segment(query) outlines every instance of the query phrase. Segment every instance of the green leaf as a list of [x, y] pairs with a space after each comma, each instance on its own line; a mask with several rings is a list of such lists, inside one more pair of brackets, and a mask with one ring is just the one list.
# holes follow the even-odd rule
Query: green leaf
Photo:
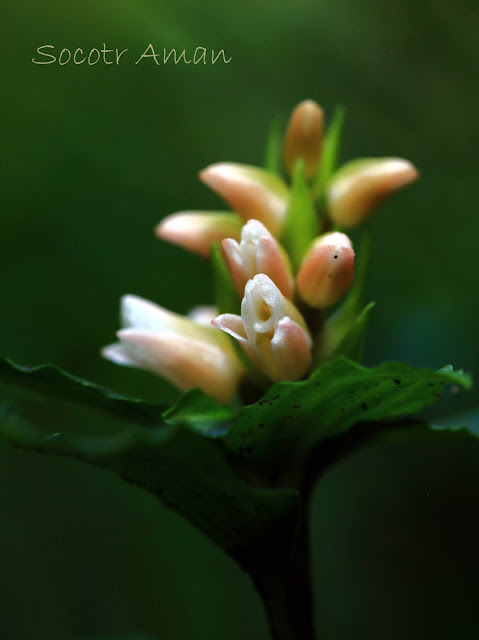
[[437, 421], [437, 424], [433, 425], [433, 428], [439, 430], [457, 430], [462, 428], [465, 424], [467, 429], [474, 433], [475, 435], [479, 436], [479, 407], [476, 407], [462, 412], [444, 416], [443, 418]]
[[327, 184], [337, 167], [346, 111], [344, 107], [338, 106], [335, 110], [332, 122], [328, 128], [323, 145], [321, 161], [318, 173], [314, 182], [313, 191], [316, 199], [324, 196]]
[[471, 387], [471, 378], [460, 371], [455, 373], [450, 366], [435, 372], [429, 369], [416, 369], [402, 363], [385, 363], [375, 368], [367, 368], [343, 357], [322, 364], [307, 380], [299, 382], [284, 382], [275, 384], [260, 401], [245, 408], [226, 436], [225, 441], [230, 450], [260, 466], [268, 466], [271, 473], [277, 473], [281, 469], [290, 469], [297, 464], [297, 460], [307, 455], [321, 442], [344, 433], [361, 421], [380, 421], [417, 412], [423, 408], [436, 402], [445, 384], [452, 383], [467, 388]]
[[167, 424], [180, 425], [186, 426], [197, 433], [212, 438], [216, 438], [225, 434], [231, 424], [232, 419], [234, 415], [231, 409], [219, 403], [212, 397], [206, 395], [198, 389], [193, 389], [182, 396], [178, 402], [162, 414], [162, 417]]
[[294, 172], [290, 198], [286, 218], [281, 237], [281, 242], [289, 254], [291, 259], [294, 270], [298, 270], [305, 254], [311, 243], [319, 233], [319, 229], [318, 220], [312, 199], [309, 187], [304, 176], [304, 164], [300, 159], [296, 164]]
[[126, 397], [68, 373], [53, 365], [43, 365], [32, 367], [18, 365], [6, 358], [0, 358], [0, 383], [13, 385], [42, 394], [55, 396], [60, 399], [86, 405], [95, 409], [112, 414], [118, 418], [146, 426], [154, 426], [161, 422], [163, 414], [168, 407]]
[[281, 155], [282, 149], [282, 132], [284, 120], [282, 117], [275, 117], [270, 126], [267, 142], [265, 155], [264, 168], [272, 173], [280, 176], [282, 163]]
[[297, 504], [296, 492], [289, 490], [260, 488], [249, 484], [238, 475], [228, 459], [220, 437], [235, 415], [198, 391], [190, 392], [171, 409], [165, 412], [163, 407], [126, 398], [64, 373], [55, 367], [45, 366], [28, 369], [3, 360], [0, 367], [0, 382], [53, 397], [55, 403], [63, 399], [107, 411], [118, 419], [117, 430], [112, 435], [82, 436], [67, 431], [55, 433], [36, 422], [27, 421], [15, 406], [5, 409], [5, 403], [11, 404], [11, 394], [3, 384], [0, 390], [0, 399], [4, 408], [0, 416], [0, 433], [15, 447], [75, 458], [117, 474], [126, 480], [147, 490], [184, 516], [246, 567], [278, 527], [292, 532]]
[[229, 270], [222, 257], [220, 248], [218, 243], [214, 243], [211, 248], [211, 262], [213, 270], [215, 287], [215, 304], [219, 314], [226, 313], [240, 314], [241, 302], [235, 287], [234, 282]]

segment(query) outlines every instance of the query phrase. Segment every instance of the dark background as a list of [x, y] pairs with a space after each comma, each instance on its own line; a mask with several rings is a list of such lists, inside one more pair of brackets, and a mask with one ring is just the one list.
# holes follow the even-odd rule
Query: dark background
[[[389, 201], [375, 217], [370, 297], [377, 301], [366, 353], [368, 365], [392, 358], [435, 368], [450, 363], [479, 375], [477, 155], [479, 128], [478, 42], [479, 6], [474, 0], [417, 0], [229, 1], [86, 0], [81, 3], [21, 0], [0, 8], [2, 31], [2, 230], [0, 234], [1, 304], [0, 352], [24, 364], [52, 363], [118, 391], [170, 403], [178, 393], [149, 374], [117, 367], [100, 359], [99, 348], [111, 341], [117, 328], [118, 298], [133, 292], [180, 312], [213, 299], [207, 263], [156, 239], [151, 231], [161, 217], [176, 210], [220, 208], [222, 204], [197, 181], [196, 171], [214, 161], [227, 160], [261, 164], [269, 123], [308, 96], [319, 101], [330, 116], [336, 103], [348, 108], [342, 158], [346, 160], [361, 156], [396, 155], [411, 159], [421, 171], [421, 180]], [[144, 633], [160, 639], [218, 640], [268, 637], [260, 602], [246, 576], [201, 534], [151, 498], [107, 473], [58, 458], [15, 452], [2, 445], [0, 467], [0, 637], [10, 640], [133, 639]], [[320, 482], [314, 504], [314, 556], [317, 610], [323, 639], [477, 638], [479, 446], [460, 436], [439, 436], [432, 443], [398, 444], [366, 449], [343, 461]], [[111, 48], [130, 49], [119, 66], [33, 65], [37, 46], [101, 48], [104, 42]], [[212, 66], [133, 64], [151, 41], [159, 49], [224, 48], [232, 63]], [[431, 415], [434, 420], [477, 423], [478, 390], [457, 396], [448, 395]]]

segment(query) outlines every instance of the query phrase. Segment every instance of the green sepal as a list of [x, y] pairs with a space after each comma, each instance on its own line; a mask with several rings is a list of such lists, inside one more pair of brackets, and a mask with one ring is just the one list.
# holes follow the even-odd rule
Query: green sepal
[[367, 331], [369, 325], [371, 312], [375, 306], [375, 302], [370, 302], [356, 317], [353, 323], [336, 348], [331, 357], [326, 359], [331, 359], [340, 356], [344, 356], [356, 362], [360, 362], [362, 357]]
[[295, 166], [290, 198], [285, 221], [280, 240], [290, 257], [294, 271], [297, 272], [308, 249], [314, 239], [319, 233], [318, 217], [312, 199], [310, 189], [304, 175], [304, 164], [302, 160], [298, 160]]
[[232, 277], [230, 272], [222, 257], [219, 243], [214, 243], [211, 247], [211, 263], [214, 277], [215, 295], [215, 305], [219, 314], [227, 313], [240, 314], [241, 302]]
[[324, 140], [320, 166], [316, 177], [313, 183], [313, 191], [315, 199], [323, 198], [326, 192], [326, 187], [330, 179], [337, 168], [343, 132], [346, 110], [343, 106], [337, 106], [334, 113], [332, 121], [327, 130]]
[[264, 167], [266, 170], [279, 176], [282, 174], [282, 159], [281, 155], [283, 138], [282, 133], [284, 121], [284, 117], [276, 116], [270, 124], [265, 152]]

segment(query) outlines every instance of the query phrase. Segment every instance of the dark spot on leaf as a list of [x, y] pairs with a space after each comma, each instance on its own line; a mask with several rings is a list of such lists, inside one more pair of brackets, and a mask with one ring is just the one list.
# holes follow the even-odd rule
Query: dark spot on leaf
[[399, 379], [394, 379], [393, 382], [398, 385], [402, 384], [401, 383], [401, 380]]
[[362, 403], [361, 406], [364, 411], [366, 411], [368, 408], [366, 403]]
[[355, 390], [351, 390], [350, 389], [349, 394], [354, 394], [355, 392]]
[[258, 426], [259, 428], [263, 428], [265, 426], [264, 423], [258, 423]]
[[295, 409], [301, 408], [301, 405], [297, 404], [295, 406], [294, 404], [292, 408]]
[[280, 395], [277, 395], [272, 398], [271, 397], [271, 401], [274, 401], [280, 398]]

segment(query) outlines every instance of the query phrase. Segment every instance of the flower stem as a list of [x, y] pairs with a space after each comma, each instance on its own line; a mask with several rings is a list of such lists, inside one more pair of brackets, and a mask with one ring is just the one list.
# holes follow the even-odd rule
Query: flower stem
[[253, 578], [259, 592], [263, 599], [273, 640], [315, 640], [313, 595], [312, 593], [309, 506], [309, 499], [301, 507], [298, 523], [289, 553], [279, 553], [274, 564], [270, 563], [255, 572]]

